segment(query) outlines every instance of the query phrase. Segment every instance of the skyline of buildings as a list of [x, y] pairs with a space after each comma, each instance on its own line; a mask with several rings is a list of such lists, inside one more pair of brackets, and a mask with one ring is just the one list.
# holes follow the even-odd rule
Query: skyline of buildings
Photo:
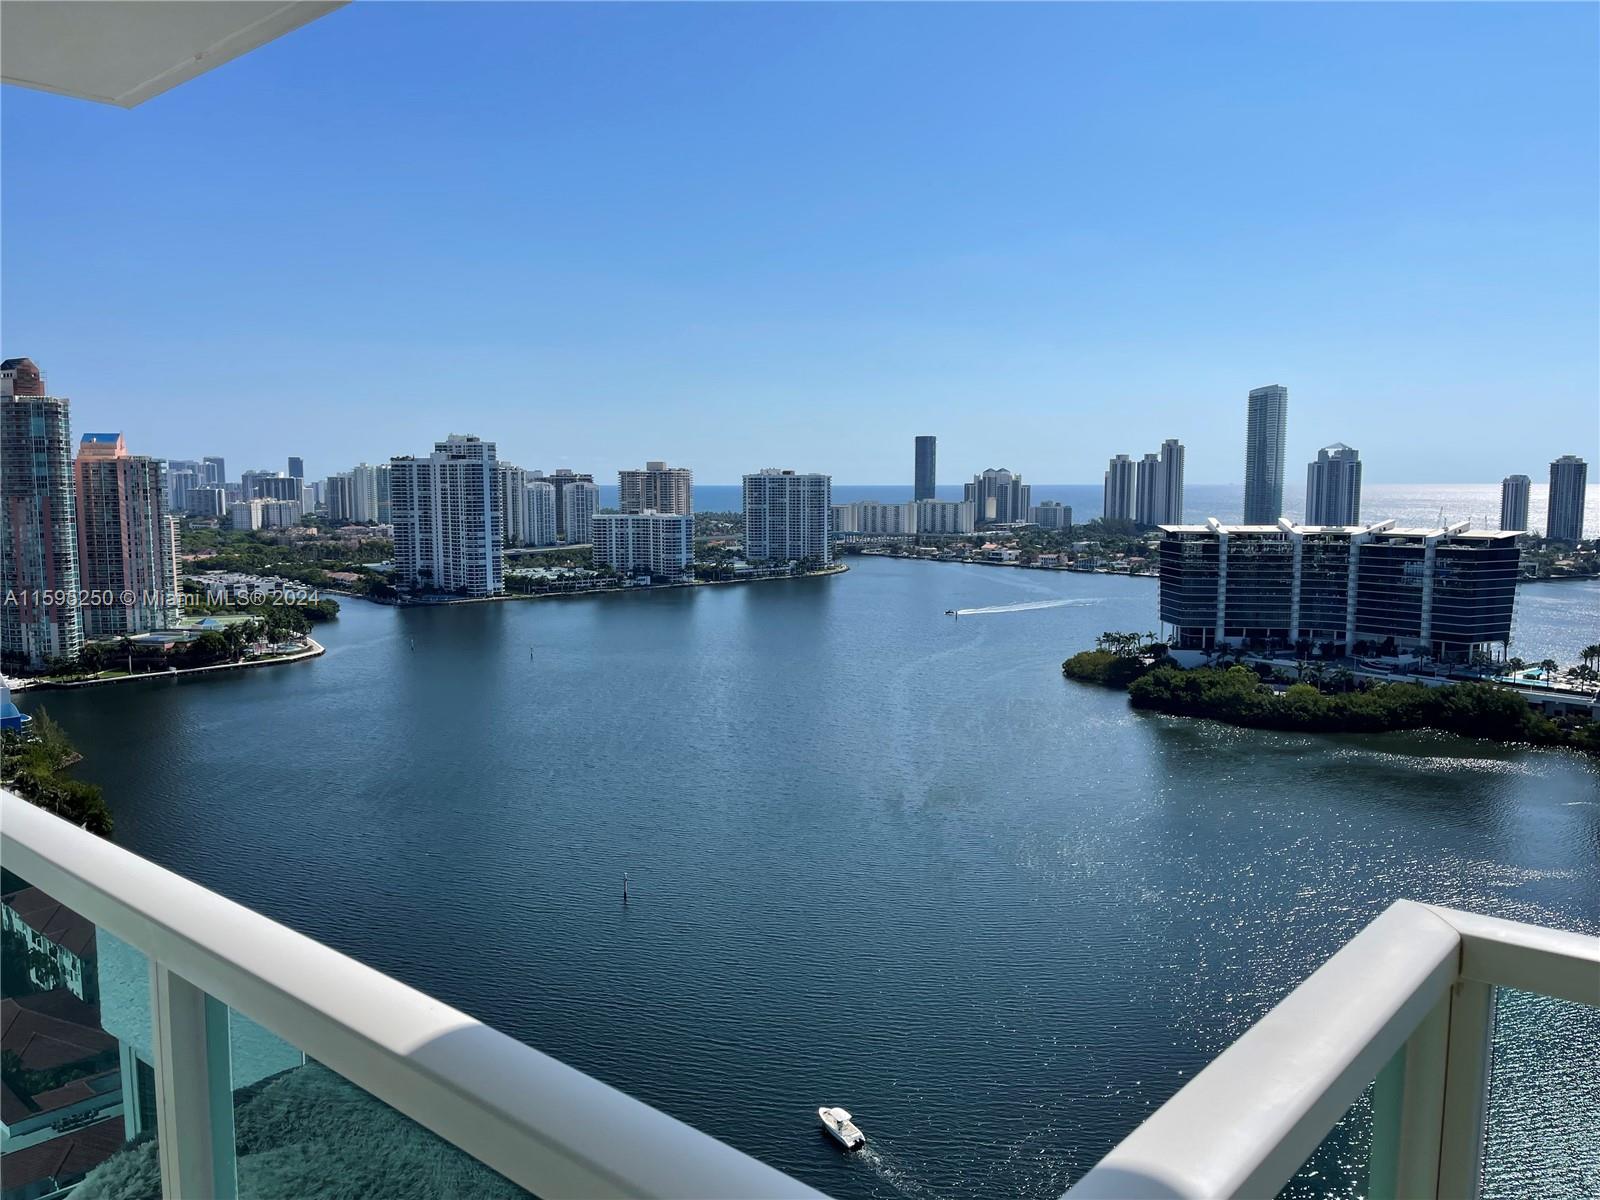
[[[307, 482], [300, 457], [291, 455], [287, 470], [246, 469], [237, 484], [227, 480], [225, 458], [167, 459], [129, 453], [122, 433], [85, 435], [73, 460], [68, 399], [47, 396], [43, 373], [28, 359], [7, 359], [0, 367], [6, 402], [5, 567], [14, 592], [55, 593], [97, 590], [121, 582], [156, 599], [177, 589], [176, 530], [179, 516], [226, 521], [241, 530], [289, 527], [320, 506], [332, 520], [395, 525], [397, 575], [402, 583], [480, 596], [502, 590], [505, 548], [592, 544], [602, 496], [591, 474], [562, 467], [548, 475], [496, 461], [495, 443], [451, 435], [425, 460], [402, 456]], [[1020, 473], [989, 467], [964, 485], [965, 501], [916, 498], [917, 490], [936, 488], [936, 436], [914, 435], [912, 500], [831, 503], [832, 477], [770, 470], [747, 475], [740, 487], [747, 506], [755, 500], [757, 530], [747, 529], [746, 549], [768, 562], [778, 555], [831, 563], [831, 536], [961, 536], [982, 528], [1031, 523], [1046, 529], [1071, 529], [1072, 508], [1052, 500], [1036, 506]], [[85, 637], [156, 628], [174, 618], [166, 602], [105, 611], [62, 605], [53, 613], [20, 599], [6, 608], [0, 646], [8, 658], [34, 662], [75, 656]], [[1123, 453], [1109, 460], [1103, 511], [1149, 527], [1182, 524], [1186, 448], [1176, 437], [1136, 461]], [[1360, 526], [1362, 461], [1356, 449], [1332, 442], [1308, 465], [1305, 525]], [[1286, 424], [1287, 388], [1252, 388], [1247, 411], [1247, 498], [1281, 507], [1282, 485], [1272, 479]], [[648, 514], [693, 517], [693, 470], [651, 460], [618, 472], [618, 504]], [[638, 552], [646, 528], [651, 546], [676, 545], [680, 526], [607, 526], [595, 562], [666, 577], [679, 568], [667, 551]], [[1587, 462], [1570, 453], [1551, 461], [1546, 537], [1557, 542], [1580, 540], [1587, 481]], [[1510, 475], [1501, 482], [1501, 526], [1526, 526], [1532, 484], [1526, 475]], [[407, 472], [404, 518], [396, 515], [393, 494], [396, 467]], [[814, 503], [824, 480], [829, 502]]]

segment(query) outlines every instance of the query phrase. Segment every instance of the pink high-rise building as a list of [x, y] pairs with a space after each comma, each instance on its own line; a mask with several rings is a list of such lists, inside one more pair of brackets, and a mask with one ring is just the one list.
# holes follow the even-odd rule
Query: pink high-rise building
[[175, 520], [167, 514], [159, 461], [149, 457], [128, 454], [122, 434], [83, 434], [75, 464], [80, 585], [90, 602], [81, 608], [85, 637], [116, 636], [175, 626], [178, 616]]

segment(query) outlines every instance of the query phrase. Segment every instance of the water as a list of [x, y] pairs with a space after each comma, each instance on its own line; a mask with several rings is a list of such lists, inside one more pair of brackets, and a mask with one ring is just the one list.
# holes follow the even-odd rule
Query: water
[[[1264, 733], [1130, 712], [1122, 695], [1064, 681], [1058, 663], [1103, 631], [1153, 628], [1156, 587], [1150, 580], [864, 559], [844, 576], [625, 596], [401, 610], [348, 601], [315, 662], [213, 678], [24, 696], [25, 707], [48, 706], [86, 753], [81, 774], [106, 786], [123, 844], [368, 962], [842, 1197], [1053, 1197], [1388, 902], [1402, 895], [1591, 932], [1600, 931], [1600, 765], [1577, 756], [1425, 735], [1322, 737]], [[1599, 1102], [1586, 1064], [1600, 1056], [1600, 1026], [1587, 1010], [1508, 1005], [1518, 1028], [1497, 1074], [1491, 1194], [1591, 1195], [1600, 1189]], [[1578, 637], [1527, 621], [1596, 609], [1597, 584], [1526, 586], [1517, 635], [1571, 658], [1597, 631]], [[1360, 1188], [1359, 1129], [1320, 1157], [1299, 1195], [1355, 1195]], [[823, 1102], [848, 1106], [869, 1136], [872, 1153], [847, 1160], [820, 1134], [813, 1109]], [[944, 611], [1037, 603], [1053, 606], [957, 622]]]
[[[1401, 526], [1435, 526], [1469, 519], [1476, 528], [1498, 529], [1500, 506], [1500, 484], [1367, 484], [1362, 489], [1362, 517], [1373, 522], [1394, 518]], [[1240, 484], [1189, 484], [1185, 488], [1185, 519], [1195, 523], [1213, 515], [1226, 523], [1242, 520], [1243, 488]], [[1082, 523], [1102, 515], [1103, 487], [1097, 484], [1031, 484], [1032, 504], [1052, 499], [1072, 507], [1075, 521]], [[911, 485], [854, 485], [835, 482], [832, 489], [834, 503], [870, 500], [892, 503], [911, 499]], [[740, 511], [743, 493], [738, 485], [700, 485], [695, 488], [695, 504], [699, 511]], [[1543, 532], [1547, 505], [1548, 484], [1534, 482], [1530, 489], [1529, 522], [1532, 531]], [[1585, 532], [1590, 536], [1600, 535], [1600, 486], [1592, 486], [1586, 495]], [[1291, 483], [1285, 486], [1285, 515], [1297, 520], [1304, 516], [1304, 486]], [[947, 500], [962, 500], [962, 486], [958, 483], [938, 486], [938, 497]], [[616, 506], [615, 485], [602, 486], [602, 504]]]

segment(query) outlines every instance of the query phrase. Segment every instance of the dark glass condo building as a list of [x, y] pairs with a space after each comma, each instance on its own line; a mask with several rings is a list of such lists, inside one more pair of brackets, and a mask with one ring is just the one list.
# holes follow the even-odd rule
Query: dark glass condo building
[[913, 500], [926, 500], [936, 498], [936, 437], [931, 435], [920, 435], [915, 437], [914, 492]]
[[1464, 524], [1431, 530], [1395, 528], [1393, 522], [1363, 527], [1296, 526], [1284, 519], [1276, 525], [1224, 526], [1213, 518], [1201, 526], [1164, 526], [1160, 552], [1160, 618], [1173, 628], [1179, 648], [1208, 649], [1220, 645], [1292, 646], [1299, 642], [1348, 648], [1362, 642], [1393, 643], [1394, 650], [1420, 650], [1440, 659], [1464, 659], [1476, 648], [1509, 642], [1518, 574], [1518, 551], [1514, 532], [1471, 530]]

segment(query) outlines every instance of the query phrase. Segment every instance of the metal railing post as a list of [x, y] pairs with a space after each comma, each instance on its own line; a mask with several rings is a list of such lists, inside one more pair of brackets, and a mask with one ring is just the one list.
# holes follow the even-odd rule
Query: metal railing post
[[1496, 998], [1493, 985], [1462, 979], [1452, 986], [1441, 1128], [1437, 1195], [1455, 1200], [1475, 1200], [1480, 1195]]
[[167, 1200], [236, 1200], [237, 1191], [227, 1007], [152, 959], [151, 966], [151, 1003], [153, 1068], [156, 1086], [158, 1143], [163, 1195]]

